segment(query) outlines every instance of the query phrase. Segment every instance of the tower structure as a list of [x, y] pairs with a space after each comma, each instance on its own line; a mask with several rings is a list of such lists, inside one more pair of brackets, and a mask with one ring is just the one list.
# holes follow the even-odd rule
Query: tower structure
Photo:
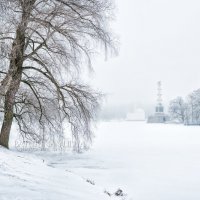
[[158, 83], [157, 81], [157, 102], [155, 107], [155, 111], [154, 115], [149, 116], [147, 122], [150, 123], [164, 123], [169, 120], [169, 116], [164, 113], [164, 109], [162, 95], [162, 85], [160, 80]]
[[158, 89], [157, 94], [157, 104], [155, 110], [156, 113], [158, 114], [162, 114], [164, 112], [164, 108], [162, 102], [162, 85], [160, 80], [157, 84], [157, 91]]

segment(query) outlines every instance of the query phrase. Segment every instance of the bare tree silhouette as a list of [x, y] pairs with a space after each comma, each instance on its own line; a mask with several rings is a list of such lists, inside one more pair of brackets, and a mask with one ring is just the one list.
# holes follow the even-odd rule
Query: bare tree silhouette
[[90, 142], [92, 137], [91, 128], [91, 121], [99, 104], [100, 93], [94, 91], [80, 80], [80, 73], [84, 65], [91, 67], [91, 56], [95, 49], [101, 47], [106, 51], [109, 49], [114, 49], [113, 37], [109, 29], [108, 22], [112, 18], [113, 4], [111, 0], [9, 0], [7, 1], [1, 1], [0, 7], [3, 12], [1, 12], [0, 49], [1, 86], [0, 87], [1, 100], [0, 105], [0, 110], [4, 117], [0, 137], [0, 144], [5, 147], [9, 148], [9, 142], [10, 132], [13, 120], [17, 122], [20, 132], [23, 137], [37, 142], [41, 142], [45, 140], [45, 135], [53, 136], [58, 135], [62, 136], [63, 130], [63, 124], [66, 120], [71, 124], [71, 128], [75, 142], [75, 149], [79, 151], [81, 141]]

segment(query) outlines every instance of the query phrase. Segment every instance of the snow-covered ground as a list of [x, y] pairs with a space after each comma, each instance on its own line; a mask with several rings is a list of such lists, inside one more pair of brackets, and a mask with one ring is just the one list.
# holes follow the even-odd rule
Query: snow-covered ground
[[35, 156], [20, 153], [10, 152], [1, 148], [0, 149], [0, 200], [58, 200], [83, 200], [81, 199], [93, 200], [97, 199], [102, 200], [107, 200], [112, 198], [105, 194], [103, 188], [95, 186], [87, 182], [87, 180], [81, 177], [66, 170], [58, 169], [48, 165], [45, 161]]
[[59, 160], [55, 166], [68, 169], [84, 177], [88, 177], [97, 184], [105, 187], [110, 191], [115, 191], [118, 187], [128, 194], [129, 199], [138, 200], [200, 200], [200, 127], [164, 124], [147, 124], [144, 122], [104, 122], [99, 125], [97, 131], [97, 136], [92, 150], [86, 154], [78, 155], [69, 155], [63, 159]]
[[[147, 124], [144, 122], [104, 122], [99, 124], [96, 133], [96, 138], [92, 149], [86, 153], [82, 154], [47, 154], [41, 153], [32, 155], [23, 153], [14, 152], [10, 152], [6, 150], [0, 149], [0, 200], [8, 199], [15, 200], [29, 199], [38, 200], [54, 200], [58, 199], [79, 200], [95, 200], [114, 199], [104, 194], [104, 190], [114, 193], [120, 187], [127, 195], [126, 199], [131, 200], [200, 200], [200, 127], [187, 127], [180, 125], [158, 124]], [[116, 198], [120, 200], [123, 198]]]

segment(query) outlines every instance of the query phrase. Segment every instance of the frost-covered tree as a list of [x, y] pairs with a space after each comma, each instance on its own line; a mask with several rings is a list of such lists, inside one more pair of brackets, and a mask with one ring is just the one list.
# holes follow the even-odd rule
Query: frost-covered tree
[[177, 120], [181, 123], [184, 123], [185, 119], [186, 111], [187, 106], [182, 97], [178, 97], [170, 101], [169, 108], [169, 112], [170, 116], [173, 120]]
[[193, 91], [188, 97], [187, 103], [186, 118], [186, 124], [189, 125], [200, 125], [200, 89]]
[[91, 54], [100, 47], [107, 51], [108, 48], [112, 49], [113, 43], [109, 28], [108, 23], [112, 16], [113, 5], [111, 0], [5, 0], [1, 0], [0, 7], [1, 11], [0, 30], [0, 67], [1, 79], [0, 94], [1, 96], [0, 107], [3, 118], [3, 122], [0, 135], [0, 145], [8, 148], [11, 127], [14, 119], [17, 124], [22, 137], [39, 142], [43, 141], [46, 135], [53, 136], [57, 134], [62, 135], [63, 129], [63, 122], [67, 121], [71, 124], [71, 128], [75, 142], [77, 151], [81, 141], [90, 141], [92, 136], [91, 131], [91, 121], [94, 116], [94, 112], [98, 107], [99, 94], [94, 91], [88, 86], [83, 84], [80, 80], [79, 74], [86, 63], [91, 67]]

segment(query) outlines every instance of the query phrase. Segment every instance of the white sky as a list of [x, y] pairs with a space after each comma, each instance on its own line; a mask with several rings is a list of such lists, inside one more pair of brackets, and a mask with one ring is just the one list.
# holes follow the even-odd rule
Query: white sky
[[95, 73], [92, 77], [92, 84], [104, 92], [108, 94], [108, 102], [112, 104], [136, 103], [141, 102], [145, 104], [149, 104], [154, 102], [156, 98], [156, 85], [157, 81], [161, 80], [163, 84], [165, 102], [179, 95], [185, 96], [194, 90], [200, 88], [200, 0], [121, 0], [117, 0], [116, 22], [113, 24], [113, 28], [120, 38], [120, 49], [119, 56], [105, 61], [101, 59], [96, 60], [94, 67]]

